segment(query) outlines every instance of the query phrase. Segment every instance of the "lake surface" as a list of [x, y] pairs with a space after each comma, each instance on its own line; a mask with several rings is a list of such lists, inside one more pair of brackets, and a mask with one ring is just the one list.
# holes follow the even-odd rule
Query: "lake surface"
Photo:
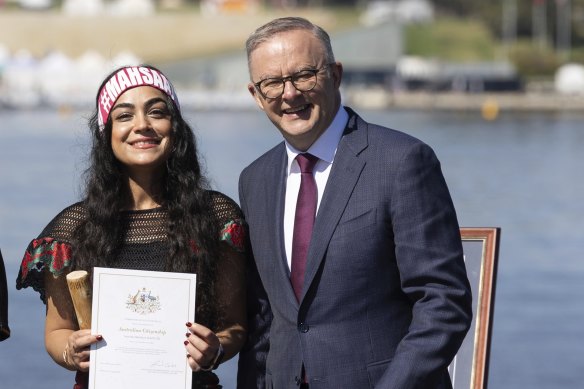
[[[439, 157], [456, 206], [461, 227], [502, 227], [489, 375], [489, 388], [582, 388], [584, 384], [584, 222], [584, 115], [503, 114], [494, 122], [483, 121], [478, 113], [464, 113], [397, 111], [360, 111], [364, 118], [417, 136], [432, 146]], [[0, 245], [6, 263], [9, 285], [11, 338], [0, 344], [0, 387], [9, 389], [72, 388], [73, 374], [56, 365], [45, 352], [43, 341], [44, 307], [37, 294], [30, 289], [16, 292], [15, 285], [18, 265], [28, 244], [61, 209], [80, 198], [80, 175], [85, 167], [87, 144], [85, 112], [56, 112], [52, 110], [0, 111]], [[185, 115], [195, 129], [206, 168], [215, 188], [237, 200], [237, 179], [243, 167], [281, 139], [261, 111], [189, 112]], [[221, 366], [220, 374], [225, 389], [235, 388], [235, 360]]]

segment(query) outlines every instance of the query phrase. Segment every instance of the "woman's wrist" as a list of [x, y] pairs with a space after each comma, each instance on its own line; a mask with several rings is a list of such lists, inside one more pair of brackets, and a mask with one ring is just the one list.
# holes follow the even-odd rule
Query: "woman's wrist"
[[225, 354], [224, 350], [221, 344], [222, 343], [219, 343], [219, 347], [215, 356], [212, 362], [209, 366], [201, 367], [202, 372], [203, 371], [211, 371], [217, 369], [220, 364], [222, 361]]
[[67, 343], [63, 351], [62, 356], [63, 362], [65, 366], [69, 368], [73, 366], [73, 365], [70, 361], [69, 348], [69, 344]]

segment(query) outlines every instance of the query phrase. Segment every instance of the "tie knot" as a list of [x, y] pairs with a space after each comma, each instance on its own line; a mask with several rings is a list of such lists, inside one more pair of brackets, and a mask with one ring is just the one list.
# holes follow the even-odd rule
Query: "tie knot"
[[302, 153], [297, 155], [296, 159], [299, 165], [302, 174], [303, 173], [312, 173], [313, 169], [317, 162], [318, 162], [319, 158], [315, 156], [308, 153]]

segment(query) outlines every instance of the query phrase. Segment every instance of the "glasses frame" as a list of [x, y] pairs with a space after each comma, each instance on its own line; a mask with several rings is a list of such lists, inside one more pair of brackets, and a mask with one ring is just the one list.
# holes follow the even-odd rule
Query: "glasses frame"
[[[261, 80], [253, 84], [255, 88], [264, 99], [271, 100], [277, 99], [281, 97], [284, 93], [285, 87], [286, 82], [290, 81], [296, 90], [302, 93], [311, 91], [315, 88], [318, 83], [318, 73], [323, 70], [336, 63], [332, 62], [326, 64], [319, 68], [311, 69], [304, 69], [286, 77], [269, 77]], [[280, 81], [282, 85], [281, 92], [278, 96], [273, 97], [269, 97], [264, 94], [259, 85], [267, 80]], [[302, 90], [297, 87], [295, 78], [297, 78], [299, 74], [304, 72], [308, 72], [313, 73], [315, 79], [315, 83], [310, 89]]]

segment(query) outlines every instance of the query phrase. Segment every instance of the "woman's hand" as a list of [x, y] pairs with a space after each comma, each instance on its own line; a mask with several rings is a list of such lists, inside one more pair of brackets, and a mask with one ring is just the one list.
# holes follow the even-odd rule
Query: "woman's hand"
[[188, 362], [192, 370], [196, 372], [201, 371], [206, 371], [211, 370], [222, 352], [222, 348], [219, 339], [215, 333], [206, 327], [196, 323], [191, 323], [186, 323], [188, 330], [186, 334], [187, 338], [184, 343], [187, 353]]
[[74, 308], [66, 281], [65, 276], [54, 277], [51, 272], [47, 270], [44, 277], [47, 298], [46, 302], [47, 310], [45, 324], [45, 346], [52, 359], [61, 366], [69, 370], [77, 370], [85, 372], [89, 371], [89, 349], [91, 345], [103, 340], [102, 335], [92, 335], [89, 329], [79, 330]]
[[90, 346], [104, 339], [101, 335], [92, 335], [90, 330], [80, 330], [71, 333], [68, 338], [63, 353], [63, 362], [69, 367], [75, 370], [86, 372], [89, 370], [89, 366]]

